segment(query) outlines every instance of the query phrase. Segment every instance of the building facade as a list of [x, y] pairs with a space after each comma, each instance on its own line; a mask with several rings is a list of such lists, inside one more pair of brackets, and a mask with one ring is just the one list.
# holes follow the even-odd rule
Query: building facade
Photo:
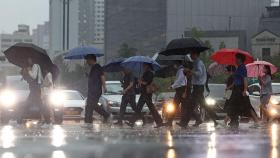
[[104, 0], [54, 0], [50, 0], [50, 45], [51, 51], [56, 52], [64, 52], [75, 47], [83, 45], [89, 45], [103, 48], [104, 38]]
[[271, 57], [275, 56], [280, 55], [280, 34], [276, 34], [267, 30], [264, 30], [256, 35], [251, 39], [252, 45], [252, 49], [253, 55], [257, 58], [261, 60], [267, 60], [271, 59]]
[[159, 50], [165, 46], [167, 16], [166, 18], [167, 11], [166, 13], [167, 4], [166, 0], [106, 0], [105, 3], [105, 50], [106, 60], [110, 60], [108, 59], [119, 56], [118, 51], [122, 44], [126, 44], [130, 47], [137, 49], [139, 54], [146, 55], [150, 55], [154, 54], [156, 50]]
[[49, 35], [50, 35], [49, 28], [49, 22], [45, 22], [44, 24], [37, 25], [37, 28], [33, 29], [32, 34], [33, 39], [33, 43], [42, 48], [46, 50], [49, 50], [50, 46], [49, 40], [50, 42]]
[[50, 55], [54, 55], [63, 52], [67, 50], [78, 46], [80, 44], [78, 43], [79, 37], [79, 15], [78, 17], [79, 9], [79, 4], [77, 0], [73, 1], [65, 0], [50, 0], [49, 3], [50, 8], [49, 6], [50, 28]]
[[259, 31], [256, 35], [251, 38], [252, 48], [253, 55], [260, 59], [264, 60], [269, 59], [274, 56], [279, 56], [280, 54], [280, 3], [274, 3], [274, 5], [266, 8], [267, 10], [266, 14], [265, 14], [260, 18]]
[[163, 48], [170, 41], [175, 38], [181, 38], [184, 34], [185, 31], [191, 31], [193, 27], [201, 31], [215, 31], [220, 32], [225, 31], [246, 30], [246, 49], [250, 51], [250, 37], [251, 37], [258, 32], [258, 26], [261, 15], [265, 12], [265, 7], [271, 5], [271, 0], [152, 0], [135, 0], [131, 1], [127, 0], [105, 0], [105, 14], [106, 18], [105, 25], [105, 47], [107, 58], [113, 57], [118, 55], [117, 52], [121, 44], [125, 43], [139, 50], [139, 53], [146, 53], [155, 52]]
[[22, 25], [18, 25], [18, 30], [16, 31], [12, 34], [0, 34], [0, 48], [1, 56], [3, 56], [3, 52], [9, 48], [10, 47], [17, 43], [23, 42], [26, 43], [33, 43], [33, 39], [31, 35], [30, 34], [29, 27], [28, 25], [24, 25], [20, 24]]

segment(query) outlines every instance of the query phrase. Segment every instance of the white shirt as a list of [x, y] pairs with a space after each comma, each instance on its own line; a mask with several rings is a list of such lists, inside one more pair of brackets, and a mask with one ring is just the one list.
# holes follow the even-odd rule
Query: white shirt
[[42, 84], [43, 82], [43, 77], [40, 66], [37, 64], [33, 64], [32, 68], [29, 72], [28, 70], [28, 73], [32, 79], [36, 80], [37, 79], [38, 84]]
[[192, 84], [195, 85], [205, 85], [206, 83], [207, 78], [207, 74], [205, 66], [203, 62], [199, 59], [198, 59], [194, 61], [193, 64], [193, 69], [194, 73], [192, 77]]
[[177, 89], [175, 88], [183, 87], [187, 85], [187, 81], [186, 77], [184, 73], [184, 67], [182, 66], [181, 65], [178, 69], [177, 73], [176, 74], [176, 78], [174, 82], [171, 87], [173, 88], [171, 89]]

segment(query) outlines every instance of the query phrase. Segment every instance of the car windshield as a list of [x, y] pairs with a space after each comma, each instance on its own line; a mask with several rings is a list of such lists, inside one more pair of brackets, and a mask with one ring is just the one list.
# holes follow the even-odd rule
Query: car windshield
[[210, 96], [212, 97], [216, 97], [219, 98], [224, 97], [225, 91], [225, 85], [209, 85], [210, 92]]
[[83, 96], [78, 92], [65, 92], [65, 93], [67, 100], [84, 100]]
[[280, 93], [280, 85], [272, 85], [273, 93]]
[[6, 87], [11, 89], [18, 90], [28, 90], [29, 88], [29, 86], [27, 82], [23, 80], [16, 78], [8, 78], [6, 81]]
[[108, 83], [106, 86], [107, 90], [106, 94], [112, 94], [110, 95], [115, 94], [121, 94], [121, 93], [123, 89], [121, 86], [121, 83]]

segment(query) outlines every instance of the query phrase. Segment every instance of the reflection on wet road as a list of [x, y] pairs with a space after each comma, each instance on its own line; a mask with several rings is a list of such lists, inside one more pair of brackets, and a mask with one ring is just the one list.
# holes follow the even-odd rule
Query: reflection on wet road
[[56, 125], [48, 129], [44, 129], [38, 128], [36, 124], [31, 123], [24, 127], [14, 126], [1, 126], [0, 149], [0, 158], [94, 158], [120, 158], [124, 157], [131, 158], [138, 158], [142, 157], [149, 158], [157, 158], [161, 157], [168, 158], [179, 158], [183, 157], [202, 158], [239, 158], [243, 157], [250, 158], [250, 157], [257, 158], [278, 158], [280, 149], [279, 146], [280, 129], [279, 125], [274, 124], [258, 129], [249, 129], [250, 124], [241, 124], [240, 130], [236, 131], [232, 131], [224, 128], [215, 128], [213, 123], [205, 123], [200, 128], [186, 129], [181, 129], [177, 127], [169, 128], [154, 129], [151, 124], [144, 127], [139, 126], [132, 129], [128, 127], [117, 127], [95, 123], [92, 129], [82, 129], [79, 124], [68, 124], [60, 126]]

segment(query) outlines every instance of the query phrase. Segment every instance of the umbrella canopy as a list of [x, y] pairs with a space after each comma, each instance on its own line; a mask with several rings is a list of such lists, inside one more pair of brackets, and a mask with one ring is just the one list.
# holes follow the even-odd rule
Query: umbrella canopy
[[220, 64], [229, 65], [236, 65], [236, 60], [235, 55], [238, 54], [243, 54], [246, 58], [244, 64], [252, 63], [254, 60], [252, 55], [247, 52], [240, 49], [229, 49], [223, 48], [225, 49], [220, 49], [220, 50], [211, 55], [211, 59], [216, 62]]
[[206, 45], [199, 40], [194, 38], [182, 38], [180, 39], [175, 39], [173, 40], [169, 43], [164, 51], [160, 52], [160, 54], [168, 56], [173, 55], [185, 55], [190, 53], [190, 51], [196, 50], [194, 51], [202, 52], [209, 49]]
[[106, 72], [119, 72], [123, 70], [123, 66], [122, 68], [121, 63], [126, 59], [124, 58], [116, 58], [118, 59], [113, 59], [108, 62], [108, 63], [103, 66], [103, 70]]
[[90, 54], [97, 56], [95, 57], [100, 57], [104, 55], [104, 54], [101, 53], [101, 50], [94, 47], [84, 46], [80, 47], [79, 47], [72, 49], [68, 52], [67, 53], [64, 58], [67, 59], [83, 59], [88, 55], [92, 55]]
[[53, 64], [50, 58], [45, 50], [33, 44], [27, 43], [17, 43], [6, 50], [4, 53], [9, 62], [16, 65], [20, 67], [26, 67], [27, 63], [27, 59], [30, 58], [32, 59], [34, 63], [39, 64], [44, 74], [43, 75], [47, 74], [46, 73], [51, 71]]
[[268, 62], [264, 61], [253, 61], [255, 62], [246, 65], [247, 71], [248, 78], [249, 77], [257, 77], [262, 76], [264, 75], [263, 70], [264, 66], [266, 65], [270, 67], [272, 75], [273, 74], [277, 72], [277, 67], [274, 65]]
[[173, 67], [175, 66], [167, 66], [163, 67], [159, 70], [155, 72], [155, 77], [164, 78], [166, 78], [176, 76], [177, 69], [175, 68]]
[[215, 62], [211, 64], [210, 64], [208, 68], [208, 72], [210, 76], [217, 76], [223, 74], [227, 73], [226, 72], [226, 66], [224, 65], [219, 64]]
[[158, 53], [157, 53], [151, 58], [161, 65], [167, 65], [165, 66], [174, 65], [176, 61], [184, 61], [185, 59], [185, 55], [178, 55], [168, 56], [162, 55]]
[[131, 57], [127, 59], [123, 62], [122, 61], [121, 66], [130, 70], [138, 77], [140, 77], [144, 70], [143, 65], [146, 64], [151, 64], [153, 70], [156, 71], [160, 69], [161, 68], [159, 64], [151, 58], [150, 57], [142, 56], [134, 56], [132, 57]]

